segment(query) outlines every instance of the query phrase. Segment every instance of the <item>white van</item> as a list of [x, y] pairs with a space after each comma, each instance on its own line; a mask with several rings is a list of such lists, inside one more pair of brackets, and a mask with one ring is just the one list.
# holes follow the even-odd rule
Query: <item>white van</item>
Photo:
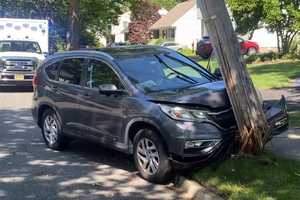
[[0, 18], [0, 86], [31, 86], [35, 69], [40, 62], [46, 58], [44, 57], [48, 54], [49, 42], [49, 35], [48, 20], [18, 19]]

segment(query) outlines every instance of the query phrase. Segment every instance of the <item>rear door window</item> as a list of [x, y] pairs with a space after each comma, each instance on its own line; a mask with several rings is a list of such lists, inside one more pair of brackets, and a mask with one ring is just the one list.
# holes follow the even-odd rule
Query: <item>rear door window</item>
[[68, 59], [65, 59], [62, 63], [60, 69], [58, 80], [59, 82], [68, 83], [66, 84], [80, 85], [81, 81], [82, 74], [83, 70], [83, 67], [85, 63], [85, 59], [83, 58], [72, 58]]
[[45, 70], [47, 75], [49, 78], [49, 79], [54, 80], [56, 80], [59, 69], [60, 62], [57, 62], [52, 64], [48, 66], [47, 66]]

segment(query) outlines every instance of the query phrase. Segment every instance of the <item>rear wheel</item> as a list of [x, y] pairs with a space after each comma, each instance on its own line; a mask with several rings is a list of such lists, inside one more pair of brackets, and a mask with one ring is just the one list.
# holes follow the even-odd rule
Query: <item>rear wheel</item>
[[42, 133], [45, 143], [46, 144], [48, 148], [55, 150], [61, 150], [68, 144], [68, 140], [63, 134], [61, 130], [61, 123], [56, 114], [53, 110], [49, 109], [43, 113], [42, 122]]
[[134, 158], [135, 164], [139, 171], [142, 177], [147, 180], [156, 183], [162, 183], [168, 181], [171, 177], [172, 168], [170, 163], [166, 149], [162, 141], [162, 139], [158, 134], [151, 130], [147, 129], [143, 129], [138, 132], [134, 138], [134, 143], [133, 141], [134, 149]]
[[248, 56], [253, 55], [257, 54], [257, 52], [256, 48], [250, 47], [252, 48], [249, 48], [247, 54], [250, 55]]

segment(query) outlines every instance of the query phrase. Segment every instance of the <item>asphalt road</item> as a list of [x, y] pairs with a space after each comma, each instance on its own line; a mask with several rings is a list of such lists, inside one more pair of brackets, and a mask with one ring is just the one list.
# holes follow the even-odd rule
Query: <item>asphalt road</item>
[[82, 199], [86, 200], [95, 199], [174, 199], [182, 199], [183, 194], [173, 186], [173, 182], [166, 185], [157, 185], [149, 183], [139, 177], [134, 167], [132, 158], [124, 154], [81, 141], [75, 141], [71, 143], [68, 149], [62, 152], [58, 152], [47, 149], [43, 143], [40, 131], [33, 122], [30, 109], [31, 103], [32, 93], [25, 91], [16, 91], [10, 92], [0, 92], [0, 200], [16, 200], [39, 199], [43, 200], [52, 199]]

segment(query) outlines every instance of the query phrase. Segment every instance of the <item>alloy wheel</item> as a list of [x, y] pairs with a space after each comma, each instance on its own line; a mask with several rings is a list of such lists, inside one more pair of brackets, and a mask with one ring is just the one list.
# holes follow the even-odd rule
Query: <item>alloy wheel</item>
[[159, 167], [159, 156], [158, 151], [155, 145], [150, 139], [144, 138], [138, 142], [137, 151], [137, 156], [138, 162], [142, 169], [147, 173], [151, 175], [155, 174], [157, 171]]
[[58, 135], [58, 126], [57, 122], [53, 116], [49, 115], [45, 118], [44, 125], [44, 134], [47, 141], [50, 145], [52, 145], [57, 141]]

